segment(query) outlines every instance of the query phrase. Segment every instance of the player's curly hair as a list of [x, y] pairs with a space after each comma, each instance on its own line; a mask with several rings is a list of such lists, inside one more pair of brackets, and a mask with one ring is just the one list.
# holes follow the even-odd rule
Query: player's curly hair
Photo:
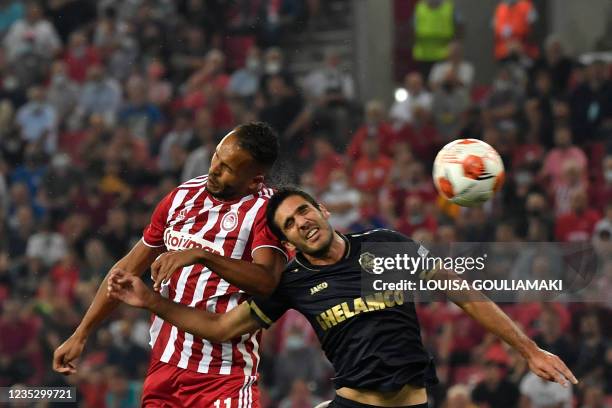
[[319, 204], [312, 196], [304, 191], [294, 187], [284, 187], [277, 190], [268, 202], [266, 210], [266, 218], [267, 224], [273, 234], [282, 241], [286, 241], [287, 239], [280, 227], [275, 222], [275, 215], [280, 205], [288, 198], [292, 196], [299, 196], [305, 199], [308, 203], [312, 204], [315, 208], [320, 209]]
[[238, 138], [239, 147], [248, 151], [255, 160], [255, 161], [263, 166], [268, 170], [273, 166], [276, 161], [279, 154], [279, 142], [277, 133], [269, 124], [262, 122], [253, 122], [241, 125], [234, 129], [234, 133]]

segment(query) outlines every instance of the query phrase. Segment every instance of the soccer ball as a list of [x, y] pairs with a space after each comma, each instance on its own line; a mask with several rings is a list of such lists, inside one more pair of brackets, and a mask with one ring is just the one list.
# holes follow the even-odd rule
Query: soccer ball
[[475, 139], [459, 139], [449, 143], [441, 149], [435, 159], [433, 167], [433, 179], [438, 192], [445, 198], [452, 202], [461, 206], [471, 207], [479, 205], [490, 199], [495, 192], [499, 190], [504, 181], [504, 166], [501, 158], [495, 149], [483, 141]]

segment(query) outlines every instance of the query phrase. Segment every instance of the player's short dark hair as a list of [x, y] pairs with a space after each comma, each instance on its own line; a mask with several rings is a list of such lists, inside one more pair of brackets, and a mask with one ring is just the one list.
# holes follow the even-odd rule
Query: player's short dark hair
[[275, 222], [275, 215], [278, 208], [286, 199], [292, 196], [299, 196], [305, 199], [308, 203], [312, 204], [315, 208], [319, 209], [319, 203], [309, 194], [304, 191], [294, 187], [285, 187], [276, 191], [268, 202], [266, 210], [266, 220], [269, 228], [274, 235], [281, 240], [286, 240], [286, 237], [279, 226]]
[[253, 122], [241, 125], [234, 129], [234, 133], [238, 138], [239, 147], [248, 151], [258, 164], [263, 165], [266, 169], [270, 169], [276, 161], [279, 154], [279, 142], [277, 133], [271, 126], [263, 122]]

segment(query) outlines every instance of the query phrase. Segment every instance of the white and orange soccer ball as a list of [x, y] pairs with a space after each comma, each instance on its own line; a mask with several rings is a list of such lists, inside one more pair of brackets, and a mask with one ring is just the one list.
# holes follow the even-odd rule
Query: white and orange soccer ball
[[461, 206], [471, 207], [479, 205], [487, 201], [500, 189], [504, 181], [504, 166], [501, 158], [497, 151], [488, 144], [480, 140], [474, 139], [459, 139], [449, 143], [441, 149], [435, 159], [433, 167], [433, 175], [434, 183], [439, 193], [448, 200]]

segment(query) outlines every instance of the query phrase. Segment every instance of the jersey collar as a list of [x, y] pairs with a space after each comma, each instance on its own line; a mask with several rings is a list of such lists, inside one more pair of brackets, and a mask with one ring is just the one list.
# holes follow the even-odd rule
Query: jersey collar
[[345, 251], [341, 260], [333, 264], [323, 265], [313, 265], [305, 258], [301, 252], [296, 253], [295, 261], [302, 267], [308, 270], [313, 271], [319, 271], [326, 267], [332, 266], [336, 264], [341, 261], [348, 259], [350, 255], [351, 251], [351, 243], [349, 239], [343, 234], [339, 232], [335, 231], [335, 233], [339, 235], [345, 242]]

